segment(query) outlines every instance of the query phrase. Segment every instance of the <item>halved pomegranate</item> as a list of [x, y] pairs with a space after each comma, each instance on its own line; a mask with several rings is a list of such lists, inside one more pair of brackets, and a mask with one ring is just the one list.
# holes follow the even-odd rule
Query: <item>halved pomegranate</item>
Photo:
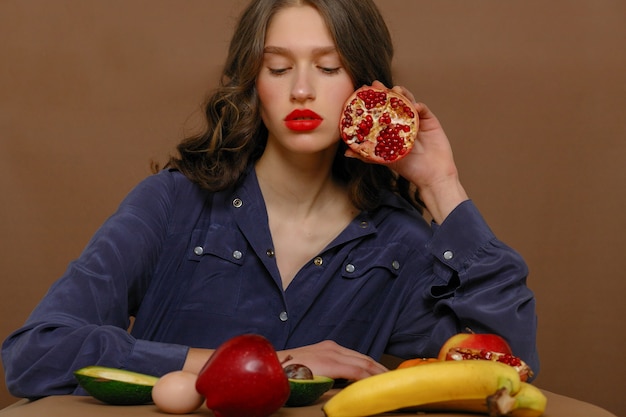
[[417, 135], [419, 124], [419, 119], [411, 102], [405, 97], [392, 91], [380, 89], [369, 86], [365, 86], [356, 90], [347, 100], [340, 122], [341, 137], [351, 150], [368, 160], [380, 163], [391, 163], [407, 155], [412, 148]]
[[508, 353], [495, 352], [484, 349], [473, 349], [469, 348], [453, 347], [446, 354], [444, 360], [488, 360], [500, 362], [506, 364], [515, 368], [518, 372], [522, 381], [526, 381], [533, 376], [533, 373], [529, 366], [522, 360], [518, 357]]
[[501, 362], [514, 367], [519, 372], [521, 381], [526, 381], [533, 376], [533, 372], [527, 364], [517, 356], [514, 356], [509, 344], [500, 336], [496, 334], [488, 334], [474, 333], [470, 330], [466, 333], [461, 333], [454, 335], [447, 340], [441, 348], [438, 357], [439, 360], [469, 360], [476, 359], [489, 360]]

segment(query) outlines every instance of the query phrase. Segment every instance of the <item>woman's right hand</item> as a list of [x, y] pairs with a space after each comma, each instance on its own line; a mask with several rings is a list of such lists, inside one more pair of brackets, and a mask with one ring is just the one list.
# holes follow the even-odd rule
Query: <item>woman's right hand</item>
[[[305, 365], [316, 375], [321, 375], [336, 379], [357, 380], [384, 372], [388, 369], [368, 356], [341, 346], [332, 340], [326, 340], [318, 343], [297, 348], [277, 352], [283, 367], [295, 363]], [[183, 370], [198, 374], [206, 362], [214, 351], [208, 349], [190, 348], [184, 365]]]
[[[404, 157], [386, 165], [391, 169], [414, 184], [417, 188], [426, 208], [437, 223], [441, 224], [452, 210], [459, 204], [469, 198], [460, 182], [450, 143], [439, 121], [432, 111], [424, 103], [416, 102], [413, 94], [403, 86], [388, 88], [379, 81], [373, 81], [372, 87], [380, 89], [387, 89], [402, 95], [412, 102], [419, 117], [419, 128], [415, 142], [411, 152]], [[349, 149], [345, 152], [345, 156], [358, 158], [366, 162], [371, 162]]]
[[357, 380], [388, 371], [385, 367], [368, 356], [347, 348], [341, 346], [335, 342], [330, 340], [326, 340], [315, 344], [278, 352], [279, 359], [283, 361], [283, 367], [295, 363], [305, 365], [311, 370], [314, 375], [321, 375], [336, 379]]

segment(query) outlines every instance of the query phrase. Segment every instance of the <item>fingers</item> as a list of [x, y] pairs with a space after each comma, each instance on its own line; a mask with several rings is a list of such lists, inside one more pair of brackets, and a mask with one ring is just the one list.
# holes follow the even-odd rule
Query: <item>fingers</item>
[[377, 80], [372, 83], [372, 87], [382, 89], [386, 89], [402, 95], [408, 98], [411, 102], [415, 103], [416, 101], [414, 96], [408, 89], [403, 86], [394, 86], [391, 88], [386, 87], [383, 83]]
[[363, 369], [368, 374], [374, 374], [387, 371], [387, 369], [381, 364], [375, 361], [370, 357], [354, 350], [343, 347], [332, 341], [324, 341], [322, 343], [328, 346], [330, 350], [335, 352], [340, 359], [344, 359], [347, 365]]
[[330, 374], [330, 377], [334, 379], [344, 379], [352, 381], [362, 379], [385, 372], [387, 369], [382, 369], [368, 361], [362, 361], [362, 363], [356, 363], [360, 361], [356, 361], [350, 363], [347, 361], [333, 363], [328, 369], [327, 374]]
[[297, 363], [305, 365], [311, 369], [314, 374], [327, 376], [336, 379], [358, 380], [387, 371], [387, 368], [375, 361], [370, 357], [350, 349], [345, 348], [332, 341], [324, 341], [316, 344], [300, 348], [282, 352], [283, 356], [289, 354], [292, 358], [284, 363], [283, 366], [289, 363]]
[[387, 87], [381, 82], [377, 80], [376, 80], [372, 83], [372, 87], [380, 89], [387, 89]]
[[420, 102], [414, 103], [420, 121], [420, 125], [419, 129], [422, 133], [432, 131], [437, 131], [442, 130], [442, 126], [436, 116], [425, 104]]
[[408, 98], [411, 102], [415, 103], [417, 101], [416, 100], [413, 94], [406, 88], [402, 86], [394, 86], [391, 90]]
[[353, 149], [347, 148], [344, 154], [345, 157], [350, 158], [358, 159], [365, 163], [372, 163], [374, 162], [359, 153], [352, 150]]

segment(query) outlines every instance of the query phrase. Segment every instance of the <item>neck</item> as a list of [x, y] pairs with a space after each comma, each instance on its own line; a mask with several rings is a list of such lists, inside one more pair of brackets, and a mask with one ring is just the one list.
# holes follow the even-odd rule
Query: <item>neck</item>
[[333, 181], [331, 172], [332, 158], [276, 158], [266, 153], [257, 162], [255, 168], [260, 187], [267, 206], [293, 215], [299, 214], [304, 216], [336, 198], [343, 193], [342, 188]]

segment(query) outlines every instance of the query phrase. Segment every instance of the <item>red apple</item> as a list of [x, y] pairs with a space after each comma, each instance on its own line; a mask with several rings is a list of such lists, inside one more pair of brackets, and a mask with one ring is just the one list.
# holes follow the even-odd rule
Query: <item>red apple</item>
[[453, 336], [446, 341], [440, 350], [438, 357], [439, 360], [488, 360], [500, 362], [506, 364], [515, 368], [518, 372], [522, 381], [526, 381], [534, 375], [530, 368], [521, 358], [514, 356], [512, 350], [507, 342], [500, 335], [492, 334], [462, 333]]
[[512, 355], [513, 353], [509, 345], [503, 338], [496, 334], [464, 333], [460, 333], [449, 338], [441, 348], [438, 356], [439, 360], [446, 360], [446, 357], [452, 348], [460, 348], [478, 350], [483, 350]]
[[275, 350], [269, 341], [261, 335], [247, 334], [232, 338], [218, 347], [199, 373], [196, 383], [196, 390], [206, 398], [206, 404], [213, 412], [216, 417], [267, 417], [283, 406], [289, 397], [290, 389], [288, 379], [278, 358]]

